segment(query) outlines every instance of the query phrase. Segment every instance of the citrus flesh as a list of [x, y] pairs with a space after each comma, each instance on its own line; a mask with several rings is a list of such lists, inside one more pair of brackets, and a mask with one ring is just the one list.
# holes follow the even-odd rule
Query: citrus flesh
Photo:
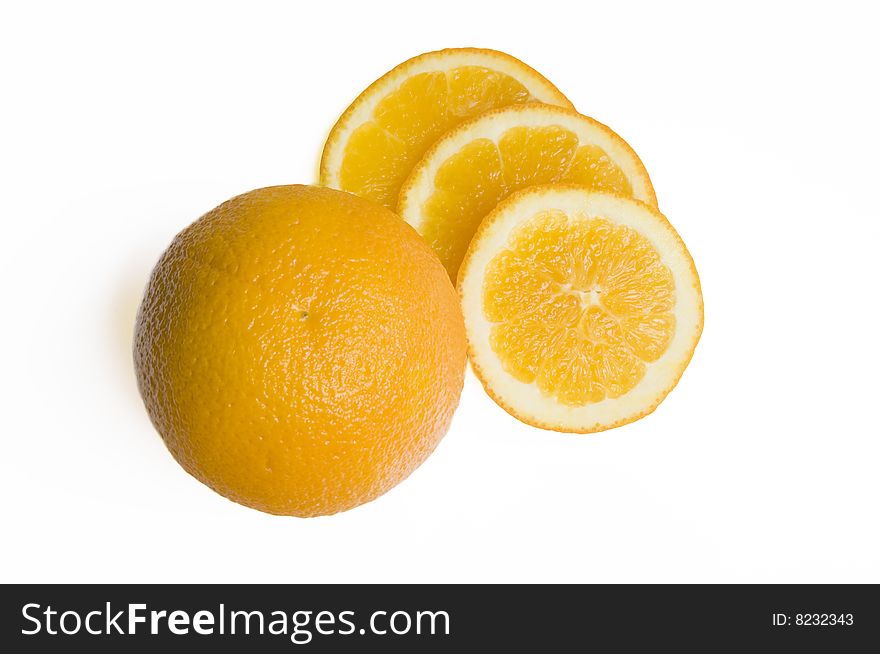
[[348, 509], [377, 497], [408, 476], [433, 450], [446, 431], [461, 393], [466, 356], [463, 323], [457, 296], [440, 262], [416, 232], [390, 211], [349, 194], [305, 185], [257, 189], [220, 205], [179, 234], [154, 268], [137, 320], [134, 355], [139, 386], [151, 419], [177, 461], [192, 475], [229, 499], [269, 513], [302, 516], [325, 515]]
[[459, 281], [472, 365], [489, 393], [502, 407], [529, 424], [564, 431], [586, 432], [598, 431], [630, 422], [652, 411], [675, 384], [690, 359], [702, 329], [702, 301], [698, 275], [686, 247], [664, 217], [652, 206], [620, 196], [569, 186], [550, 186], [532, 188], [511, 197], [490, 213], [475, 236], [461, 270]]
[[454, 280], [468, 245], [480, 222], [502, 199], [519, 190], [534, 185], [565, 182], [635, 198], [656, 205], [656, 198], [647, 172], [638, 157], [620, 137], [602, 124], [569, 110], [538, 104], [528, 104], [489, 112], [452, 130], [439, 140], [414, 168], [402, 189], [397, 212], [418, 230], [432, 246]]
[[413, 166], [440, 136], [463, 121], [489, 110], [514, 104], [536, 101], [570, 107], [569, 101], [548, 81], [528, 66], [511, 56], [497, 51], [469, 48], [458, 48], [426, 53], [403, 63], [376, 81], [357, 98], [341, 117], [329, 135], [322, 157], [320, 180], [322, 184], [354, 193], [392, 209], [396, 206], [401, 186]]

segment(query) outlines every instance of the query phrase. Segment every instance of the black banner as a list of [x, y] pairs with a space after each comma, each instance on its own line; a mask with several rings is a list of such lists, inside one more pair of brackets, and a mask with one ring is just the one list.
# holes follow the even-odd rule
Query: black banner
[[875, 586], [810, 585], [764, 586], [749, 585], [591, 586], [331, 585], [212, 585], [188, 586], [151, 585], [8, 585], [2, 587], [0, 644], [6, 652], [62, 652], [78, 646], [90, 652], [117, 652], [144, 647], [155, 652], [192, 652], [194, 647], [208, 647], [217, 652], [332, 652], [379, 648], [385, 651], [447, 652], [463, 646], [490, 645], [493, 651], [506, 647], [516, 651], [576, 651], [602, 644], [613, 645], [616, 651], [643, 651], [646, 642], [681, 651], [710, 651], [736, 646], [749, 649], [798, 647], [839, 652], [859, 651], [880, 645], [880, 597]]

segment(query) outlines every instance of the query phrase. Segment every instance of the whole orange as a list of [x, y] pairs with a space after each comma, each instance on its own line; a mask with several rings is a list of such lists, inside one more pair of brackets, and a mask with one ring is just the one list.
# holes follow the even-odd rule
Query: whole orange
[[273, 514], [317, 516], [346, 510], [378, 497], [404, 479], [428, 457], [447, 430], [462, 389], [467, 343], [458, 299], [441, 262], [419, 235], [391, 211], [355, 196], [322, 187], [280, 186], [255, 190], [225, 202], [182, 231], [163, 254], [151, 275], [135, 326], [134, 361], [140, 390], [151, 420], [176, 459], [187, 472], [230, 500]]

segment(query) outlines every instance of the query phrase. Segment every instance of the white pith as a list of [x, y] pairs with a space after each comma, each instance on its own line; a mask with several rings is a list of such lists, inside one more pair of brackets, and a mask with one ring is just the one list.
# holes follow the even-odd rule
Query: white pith
[[334, 129], [336, 133], [323, 154], [322, 169], [323, 183], [337, 189], [341, 188], [339, 177], [346, 146], [352, 132], [358, 127], [373, 118], [376, 106], [387, 96], [400, 88], [403, 83], [415, 75], [428, 72], [444, 72], [463, 66], [478, 66], [494, 70], [512, 77], [525, 87], [535, 101], [554, 105], [571, 106], [563, 103], [565, 99], [557, 89], [516, 59], [503, 53], [491, 51], [461, 49], [426, 54], [404, 63], [380, 79], [354, 102], [352, 106], [357, 105], [350, 113], [344, 114], [339, 123]]
[[[692, 260], [672, 227], [649, 207], [617, 196], [572, 188], [535, 187], [512, 198], [498, 207], [487, 219], [471, 246], [459, 284], [472, 360], [482, 379], [498, 402], [528, 422], [566, 431], [593, 431], [624, 423], [651, 411], [665, 396], [677, 381], [699, 338], [702, 325], [702, 299]], [[483, 284], [487, 265], [497, 253], [509, 246], [509, 238], [514, 229], [539, 213], [554, 209], [562, 211], [572, 220], [603, 218], [612, 222], [629, 226], [648, 239], [672, 273], [675, 286], [675, 303], [673, 311], [676, 321], [674, 335], [665, 352], [657, 361], [647, 364], [645, 376], [632, 390], [620, 397], [580, 406], [567, 405], [544, 393], [533, 383], [524, 383], [506, 372], [490, 344], [490, 332], [493, 325], [483, 314]]]
[[526, 106], [520, 105], [487, 113], [464, 128], [454, 130], [441, 138], [416, 167], [404, 185], [397, 212], [419, 232], [425, 219], [421, 209], [434, 192], [434, 181], [441, 166], [470, 142], [479, 139], [488, 139], [498, 144], [502, 136], [509, 130], [516, 127], [561, 127], [575, 134], [579, 141], [578, 146], [593, 145], [600, 147], [623, 172], [631, 185], [636, 199], [652, 204], [655, 200], [642, 164], [624, 142], [609, 129], [588, 118], [569, 111], [560, 111], [539, 105]]

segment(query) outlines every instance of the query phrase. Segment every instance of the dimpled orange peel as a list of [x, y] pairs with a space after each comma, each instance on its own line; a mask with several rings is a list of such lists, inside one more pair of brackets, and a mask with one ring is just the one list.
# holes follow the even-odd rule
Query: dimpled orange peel
[[557, 88], [536, 71], [514, 57], [499, 51], [475, 48], [452, 48], [419, 55], [397, 66], [377, 80], [361, 93], [342, 115], [329, 134], [322, 156], [320, 168], [320, 184], [355, 193], [392, 209], [396, 206], [401, 185], [415, 163], [440, 136], [463, 121], [489, 110], [514, 104], [537, 101], [567, 107], [573, 106]]
[[217, 492], [238, 503], [273, 514], [315, 516], [345, 511], [377, 497], [404, 479], [429, 456], [446, 431], [461, 393], [466, 356], [466, 343], [459, 301], [442, 265], [418, 234], [389, 210], [348, 193], [310, 186], [279, 186], [251, 191], [225, 202], [182, 231], [163, 254], [150, 278], [136, 323], [134, 357], [138, 383], [148, 413], [172, 454], [185, 470]]
[[692, 258], [678, 234], [654, 206], [633, 199], [572, 185], [533, 186], [506, 199], [485, 218], [470, 244], [459, 273], [458, 285], [463, 308], [472, 367], [491, 397], [508, 412], [530, 425], [561, 431], [585, 433], [604, 430], [637, 420], [654, 410], [678, 382], [697, 345], [703, 326], [703, 304], [699, 279]]

